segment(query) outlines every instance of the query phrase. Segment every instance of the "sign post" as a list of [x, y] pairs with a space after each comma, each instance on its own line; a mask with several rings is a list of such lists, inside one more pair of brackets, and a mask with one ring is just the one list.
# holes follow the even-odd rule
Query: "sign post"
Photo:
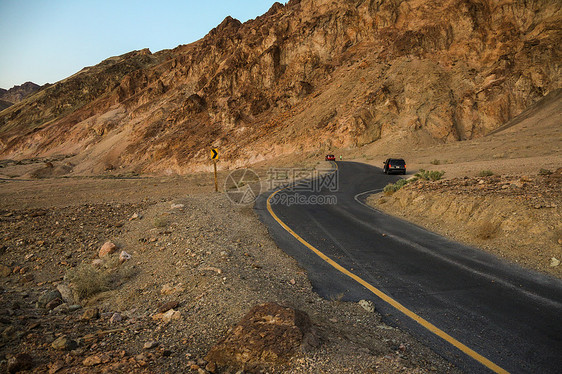
[[218, 149], [214, 148], [212, 149], [211, 150], [211, 158], [213, 162], [214, 166], [214, 176], [215, 188], [215, 192], [218, 192], [218, 188], [217, 171], [218, 151]]

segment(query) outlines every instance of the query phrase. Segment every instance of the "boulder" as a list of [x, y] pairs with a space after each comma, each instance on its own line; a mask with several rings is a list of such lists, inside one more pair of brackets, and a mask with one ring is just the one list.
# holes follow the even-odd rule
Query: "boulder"
[[233, 371], [242, 370], [249, 373], [266, 371], [283, 365], [298, 351], [307, 336], [311, 331], [311, 322], [309, 316], [304, 312], [272, 303], [267, 303], [253, 307], [236, 326], [229, 330], [226, 336], [210, 349], [206, 357], [207, 361], [214, 364], [221, 370], [229, 370]]
[[60, 350], [64, 350], [69, 351], [77, 348], [79, 344], [75, 341], [63, 335], [58, 338], [54, 341], [53, 341], [51, 345], [53, 349]]
[[[42, 293], [37, 302], [37, 307], [41, 308], [45, 308], [48, 304], [57, 299], [62, 300], [62, 296], [60, 292], [57, 290], [49, 290]], [[57, 304], [53, 306], [53, 308], [61, 304], [63, 302], [62, 301]], [[55, 301], [53, 304], [56, 303]]]
[[32, 369], [34, 365], [33, 362], [33, 358], [29, 354], [25, 353], [17, 354], [9, 359], [7, 365], [7, 369], [8, 373], [16, 373], [20, 371], [28, 370]]
[[119, 262], [122, 263], [123, 263], [131, 259], [133, 257], [130, 254], [125, 251], [121, 251], [121, 252], [119, 256]]
[[5, 277], [9, 276], [12, 272], [12, 270], [8, 267], [4, 265], [0, 264], [0, 277]]
[[107, 241], [109, 242], [104, 243], [100, 250], [99, 251], [99, 257], [102, 258], [116, 251], [117, 247], [114, 243]]
[[60, 283], [62, 284], [57, 285], [57, 290], [60, 294], [64, 302], [69, 304], [70, 305], [75, 304], [76, 300], [74, 294], [72, 290], [68, 285], [64, 284]]
[[93, 320], [94, 319], [98, 319], [100, 315], [99, 312], [100, 311], [96, 308], [91, 308], [93, 309], [87, 309], [85, 310], [80, 318], [80, 320], [85, 321]]

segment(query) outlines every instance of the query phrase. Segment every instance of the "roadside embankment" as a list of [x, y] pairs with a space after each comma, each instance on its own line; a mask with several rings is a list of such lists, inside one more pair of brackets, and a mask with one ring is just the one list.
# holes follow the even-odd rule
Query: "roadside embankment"
[[389, 196], [381, 193], [369, 197], [368, 203], [376, 208], [415, 223], [430, 230], [459, 241], [482, 249], [528, 268], [562, 278], [562, 267], [560, 263], [562, 256], [562, 168], [553, 173], [543, 170], [543, 175], [527, 176], [494, 176], [450, 179], [433, 182], [425, 181], [417, 181], [409, 184]]

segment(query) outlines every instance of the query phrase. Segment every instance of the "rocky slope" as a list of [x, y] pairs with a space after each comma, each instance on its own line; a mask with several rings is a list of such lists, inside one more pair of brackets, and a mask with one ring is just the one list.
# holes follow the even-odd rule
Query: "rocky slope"
[[[224, 194], [214, 194], [212, 177], [175, 176], [152, 178], [77, 178], [0, 181], [0, 346], [0, 372], [5, 373], [210, 373], [236, 373], [239, 368], [225, 369], [216, 354], [244, 350], [237, 359], [254, 367], [246, 367], [244, 373], [413, 373], [461, 373], [458, 369], [430, 350], [414, 337], [393, 327], [394, 321], [374, 310], [369, 303], [346, 302], [346, 294], [335, 294], [331, 300], [321, 299], [314, 291], [304, 271], [275, 245], [250, 207], [233, 205]], [[302, 311], [309, 317], [306, 324], [291, 322], [290, 315], [260, 308], [260, 319], [243, 318], [254, 305], [274, 303]], [[100, 250], [108, 240], [117, 244], [118, 250], [110, 254]], [[298, 346], [300, 338], [292, 328], [300, 326], [309, 336]], [[278, 367], [260, 369], [254, 366], [268, 362]], [[131, 255], [127, 260], [120, 261], [121, 250]], [[275, 331], [288, 332], [280, 337]]]
[[276, 2], [266, 14], [243, 24], [229, 17], [202, 39], [194, 43], [153, 54], [147, 49], [111, 58], [94, 67], [87, 68], [0, 113], [0, 153], [2, 157], [15, 159], [59, 154], [76, 155], [71, 162], [75, 173], [95, 173], [116, 168], [181, 173], [207, 169], [209, 147], [220, 147], [222, 167], [234, 167], [292, 153], [321, 152], [336, 147], [356, 147], [376, 142], [381, 146], [406, 140], [411, 144], [433, 144], [479, 137], [497, 128], [550, 92], [562, 86], [560, 70], [561, 4], [556, 0], [514, 1], [467, 0], [357, 0], [351, 1], [293, 0], [284, 6]]

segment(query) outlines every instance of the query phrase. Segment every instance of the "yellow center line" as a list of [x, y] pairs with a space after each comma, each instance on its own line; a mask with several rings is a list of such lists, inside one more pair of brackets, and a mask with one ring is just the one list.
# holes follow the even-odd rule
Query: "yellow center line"
[[[351, 278], [363, 286], [384, 301], [426, 329], [449, 343], [464, 353], [482, 364], [496, 373], [510, 373], [480, 354], [465, 345], [434, 325], [407, 308], [383, 292], [348, 270], [329, 257], [306, 241], [281, 220], [274, 212], [271, 205], [271, 199], [278, 193], [290, 187], [291, 186], [287, 186], [272, 193], [267, 200], [267, 210], [271, 215], [284, 229], [301, 243], [337, 270]], [[332, 173], [335, 173], [338, 169], [337, 163], [334, 163], [336, 167]]]

